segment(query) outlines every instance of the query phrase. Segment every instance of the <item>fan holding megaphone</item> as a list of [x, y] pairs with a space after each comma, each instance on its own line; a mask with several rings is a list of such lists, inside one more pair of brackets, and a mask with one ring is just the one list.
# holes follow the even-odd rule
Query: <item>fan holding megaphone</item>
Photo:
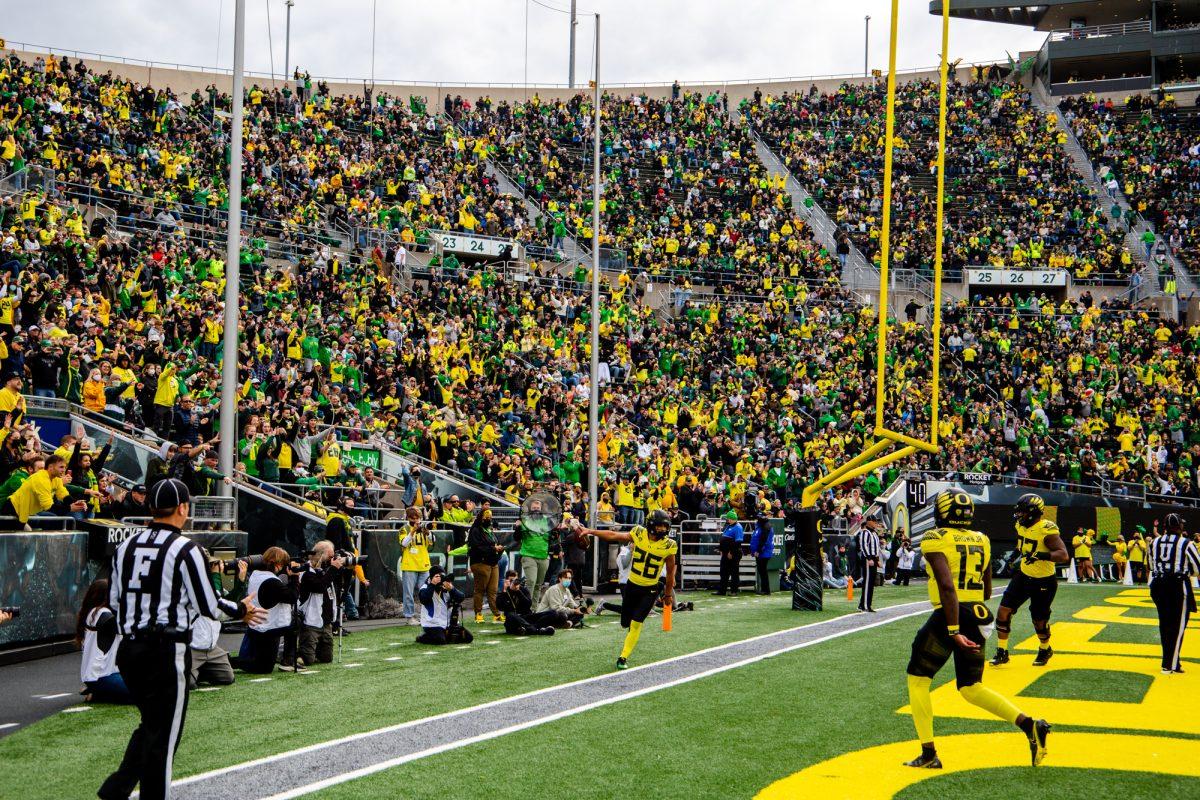
[[548, 569], [553, 532], [563, 523], [562, 505], [556, 496], [543, 491], [532, 492], [521, 504], [519, 523], [514, 527], [513, 538], [519, 546], [520, 568], [536, 607]]

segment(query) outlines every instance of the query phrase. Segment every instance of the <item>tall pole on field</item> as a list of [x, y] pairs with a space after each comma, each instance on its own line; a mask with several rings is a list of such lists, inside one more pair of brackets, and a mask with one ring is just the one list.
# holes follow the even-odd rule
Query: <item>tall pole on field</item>
[[865, 20], [864, 58], [864, 77], [869, 77], [869, 23], [871, 18], [870, 15], [866, 15]]
[[577, 0], [571, 0], [570, 9], [569, 53], [568, 86], [573, 89], [575, 85], [576, 41], [576, 35], [577, 21], [576, 12]]
[[600, 14], [595, 14], [595, 34], [593, 152], [592, 262], [591, 293], [589, 437], [589, 526], [594, 528], [597, 523], [598, 483], [598, 451], [599, 435], [598, 412], [600, 397], [598, 382], [599, 371], [600, 251], [600, 200], [601, 190], [600, 153], [601, 98], [600, 79]]
[[[236, 443], [238, 439], [237, 422], [238, 349], [239, 329], [239, 287], [243, 129], [243, 82], [245, 39], [245, 0], [235, 0], [235, 32], [232, 86], [232, 111], [229, 136], [230, 166], [228, 185], [227, 245], [226, 251], [221, 399], [219, 411], [220, 434], [219, 469], [225, 475], [230, 476], [234, 473]], [[232, 493], [232, 487], [222, 484], [222, 494], [229, 497]]]
[[294, 4], [294, 0], [285, 0], [286, 12], [285, 41], [285, 60], [283, 73], [285, 85], [290, 81], [289, 71], [290, 61], [290, 26], [291, 14]]

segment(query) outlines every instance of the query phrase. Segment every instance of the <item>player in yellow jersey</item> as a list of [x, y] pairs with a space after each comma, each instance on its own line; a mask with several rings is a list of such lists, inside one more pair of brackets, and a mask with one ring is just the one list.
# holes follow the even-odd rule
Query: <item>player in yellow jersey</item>
[[1030, 604], [1030, 615], [1039, 640], [1039, 651], [1032, 665], [1044, 666], [1053, 654], [1050, 644], [1050, 613], [1058, 582], [1055, 565], [1065, 563], [1070, 559], [1056, 523], [1044, 518], [1045, 503], [1040, 496], [1030, 493], [1019, 497], [1015, 512], [1018, 550], [1022, 562], [1004, 591], [996, 619], [998, 647], [990, 664], [998, 666], [1009, 662], [1008, 644], [1012, 616], [1027, 600]]
[[980, 532], [970, 529], [974, 514], [973, 501], [964, 491], [952, 489], [939, 492], [933, 499], [935, 528], [925, 534], [920, 546], [929, 578], [929, 595], [934, 611], [914, 638], [907, 670], [911, 712], [923, 752], [905, 766], [937, 770], [943, 767], [934, 745], [932, 701], [930, 691], [932, 680], [953, 655], [958, 690], [965, 700], [1018, 727], [1028, 738], [1033, 766], [1039, 765], [1045, 757], [1050, 724], [1025, 715], [1008, 699], [982, 685], [985, 659], [982, 648], [991, 631], [994, 619], [986, 604], [991, 592], [990, 540]]
[[664, 510], [657, 509], [648, 515], [646, 526], [635, 526], [628, 532], [620, 531], [593, 530], [585, 528], [575, 519], [571, 523], [576, 532], [593, 536], [609, 543], [630, 544], [632, 560], [628, 579], [622, 588], [621, 625], [629, 630], [616, 663], [616, 669], [627, 669], [629, 658], [638, 641], [644, 623], [661, 592], [664, 607], [674, 601], [677, 543], [670, 538], [670, 518]]

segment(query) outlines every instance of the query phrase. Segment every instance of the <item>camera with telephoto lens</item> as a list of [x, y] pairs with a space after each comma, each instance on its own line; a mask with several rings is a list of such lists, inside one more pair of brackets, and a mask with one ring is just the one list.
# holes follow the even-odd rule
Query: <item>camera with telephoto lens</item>
[[364, 566], [368, 559], [368, 555], [355, 555], [354, 553], [344, 550], [336, 550], [334, 554], [333, 558], [339, 558], [343, 560], [343, 568], [352, 568], [356, 566]]
[[5, 607], [0, 607], [0, 613], [6, 614], [15, 619], [21, 616], [21, 607], [15, 606], [7, 606]]

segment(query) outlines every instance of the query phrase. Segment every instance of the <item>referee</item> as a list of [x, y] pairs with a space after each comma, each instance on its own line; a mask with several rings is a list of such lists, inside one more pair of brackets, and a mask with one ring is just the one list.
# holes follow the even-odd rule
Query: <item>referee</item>
[[1152, 573], [1150, 593], [1158, 612], [1162, 653], [1162, 670], [1164, 674], [1184, 672], [1180, 660], [1183, 640], [1189, 614], [1197, 610], [1189, 575], [1200, 574], [1200, 555], [1195, 544], [1187, 535], [1182, 517], [1175, 512], [1165, 517], [1166, 532], [1153, 540], [1149, 545], [1148, 560]]
[[132, 735], [119, 768], [103, 783], [97, 795], [104, 800], [127, 800], [138, 783], [142, 800], [158, 800], [169, 797], [173, 757], [182, 733], [188, 699], [191, 628], [199, 616], [215, 619], [221, 612], [249, 623], [265, 621], [266, 612], [252, 604], [253, 593], [237, 604], [217, 597], [207, 576], [208, 568], [199, 546], [181, 534], [181, 527], [187, 520], [190, 508], [187, 485], [176, 479], [163, 479], [153, 486], [147, 499], [154, 519], [146, 530], [124, 541], [113, 556], [110, 600], [122, 638], [115, 662], [139, 709], [141, 722]]
[[874, 612], [873, 597], [880, 555], [880, 547], [879, 532], [882, 522], [877, 512], [871, 512], [865, 518], [856, 538], [859, 555], [860, 569], [862, 576], [861, 591], [858, 610], [864, 612]]

